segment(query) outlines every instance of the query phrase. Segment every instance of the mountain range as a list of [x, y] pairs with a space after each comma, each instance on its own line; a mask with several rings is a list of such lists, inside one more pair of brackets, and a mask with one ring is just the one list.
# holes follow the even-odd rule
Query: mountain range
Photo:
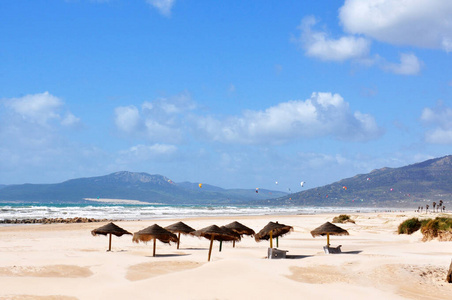
[[443, 200], [444, 203], [452, 203], [452, 155], [433, 159], [399, 168], [381, 168], [366, 174], [361, 174], [335, 182], [330, 184], [274, 199], [272, 202], [279, 205], [290, 203], [296, 205], [337, 206], [348, 206], [413, 207]]
[[84, 202], [88, 199], [120, 199], [137, 200], [152, 203], [177, 204], [240, 204], [252, 202], [258, 200], [284, 196], [288, 193], [263, 189], [225, 189], [207, 184], [203, 184], [187, 182], [177, 183], [162, 175], [152, 175], [145, 173], [122, 171], [103, 176], [74, 179], [54, 184], [35, 184], [3, 185], [0, 189], [0, 201], [5, 202], [12, 201], [49, 203], [75, 203]]
[[164, 176], [122, 171], [103, 176], [96, 177], [72, 179], [61, 183], [51, 184], [38, 184], [0, 185], [0, 202], [6, 202], [10, 201], [51, 203], [77, 203], [84, 202], [88, 198], [138, 200], [151, 203], [204, 205], [208, 204], [219, 205], [237, 204], [282, 205], [338, 206], [416, 207], [425, 203], [442, 200], [446, 204], [452, 201], [452, 156], [450, 155], [398, 168], [381, 168], [366, 174], [360, 174], [323, 186], [292, 194], [264, 189], [226, 189], [212, 185], [187, 182], [176, 183]]

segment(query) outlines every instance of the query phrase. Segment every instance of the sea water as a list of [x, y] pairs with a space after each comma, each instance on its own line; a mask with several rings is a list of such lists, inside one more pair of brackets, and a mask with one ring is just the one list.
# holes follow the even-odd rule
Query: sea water
[[172, 219], [179, 219], [195, 217], [236, 216], [281, 215], [313, 214], [326, 213], [342, 213], [365, 212], [383, 211], [388, 210], [383, 208], [341, 207], [321, 207], [299, 206], [249, 206], [245, 205], [229, 206], [175, 205], [127, 205], [105, 204], [40, 204], [0, 203], [0, 220], [14, 220], [52, 218], [72, 218], [76, 217], [100, 219], [127, 220]]

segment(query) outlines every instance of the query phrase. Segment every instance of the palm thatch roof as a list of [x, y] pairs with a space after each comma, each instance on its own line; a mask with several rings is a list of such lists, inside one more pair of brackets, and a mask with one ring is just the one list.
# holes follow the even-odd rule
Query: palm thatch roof
[[311, 234], [313, 237], [318, 236], [323, 236], [328, 234], [331, 235], [349, 235], [348, 231], [329, 222], [327, 222], [322, 225], [311, 231]]
[[234, 231], [240, 235], [254, 235], [255, 233], [256, 232], [252, 229], [236, 221], [233, 222], [224, 226], [225, 227], [230, 229]]
[[178, 222], [171, 225], [165, 227], [165, 229], [173, 233], [176, 233], [189, 234], [195, 231], [196, 230], [182, 222]]
[[131, 235], [133, 234], [129, 232], [120, 227], [115, 224], [111, 222], [107, 224], [91, 231], [91, 234], [94, 236], [99, 235], [103, 235], [112, 234], [119, 237], [125, 234], [129, 234]]
[[177, 236], [173, 233], [167, 230], [156, 224], [150, 226], [135, 233], [134, 233], [132, 241], [138, 243], [139, 241], [146, 242], [151, 241], [149, 240], [157, 239], [164, 243], [177, 242], [178, 240]]
[[263, 240], [269, 240], [270, 238], [270, 231], [272, 234], [273, 238], [282, 236], [288, 233], [293, 230], [293, 227], [291, 226], [273, 222], [269, 222], [267, 225], [254, 236], [257, 242]]
[[232, 241], [236, 240], [236, 241], [240, 240], [240, 235], [237, 234], [231, 231], [225, 231], [227, 230], [221, 228], [216, 225], [213, 225], [197, 230], [192, 234], [199, 237], [204, 237], [210, 240], [213, 238], [214, 240], [221, 241]]
[[241, 239], [241, 235], [235, 231], [231, 229], [226, 227], [227, 226], [221, 226], [220, 228], [225, 232], [231, 235], [236, 237], [237, 239], [232, 240], [234, 241], [240, 241]]

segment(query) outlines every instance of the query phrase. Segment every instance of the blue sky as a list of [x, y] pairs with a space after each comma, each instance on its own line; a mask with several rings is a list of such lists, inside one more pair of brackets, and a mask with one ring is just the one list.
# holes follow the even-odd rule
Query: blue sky
[[34, 0], [2, 0], [0, 8], [0, 184], [53, 183], [75, 178], [97, 176], [123, 170], [165, 175], [176, 182], [189, 181], [216, 185], [226, 188], [266, 188], [292, 192], [301, 190], [300, 181], [305, 181], [304, 189], [320, 186], [381, 167], [398, 167], [450, 154], [452, 140], [452, 2], [448, 0], [248, 1], [159, 0]]

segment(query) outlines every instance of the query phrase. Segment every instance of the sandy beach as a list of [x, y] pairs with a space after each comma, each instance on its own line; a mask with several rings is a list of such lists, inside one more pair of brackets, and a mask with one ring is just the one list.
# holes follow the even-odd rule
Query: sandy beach
[[[331, 236], [331, 245], [342, 245], [342, 254], [325, 254], [322, 248], [326, 243], [326, 237], [312, 237], [309, 232], [339, 214], [199, 218], [183, 219], [182, 221], [192, 227], [198, 229], [214, 224], [221, 226], [236, 220], [258, 232], [271, 220], [293, 226], [294, 231], [279, 240], [279, 249], [288, 250], [286, 259], [266, 259], [269, 241], [258, 242], [246, 236], [233, 248], [231, 243], [224, 243], [219, 253], [219, 242], [214, 242], [211, 261], [207, 262], [209, 243], [207, 239], [181, 235], [180, 249], [157, 241], [156, 257], [152, 257], [152, 242], [145, 244], [132, 243], [132, 236], [112, 237], [112, 252], [106, 252], [108, 245], [108, 236], [91, 236], [90, 231], [103, 225], [101, 223], [0, 226], [0, 299], [328, 299], [451, 299], [452, 285], [445, 282], [446, 273], [452, 260], [452, 242], [421, 242], [422, 235], [418, 232], [410, 236], [396, 234], [397, 226], [407, 218], [422, 215], [412, 212], [390, 212], [384, 213], [355, 213], [350, 216], [356, 223], [337, 224], [349, 232], [350, 236]], [[163, 227], [181, 220], [160, 220], [114, 222], [131, 233], [156, 223]]]

